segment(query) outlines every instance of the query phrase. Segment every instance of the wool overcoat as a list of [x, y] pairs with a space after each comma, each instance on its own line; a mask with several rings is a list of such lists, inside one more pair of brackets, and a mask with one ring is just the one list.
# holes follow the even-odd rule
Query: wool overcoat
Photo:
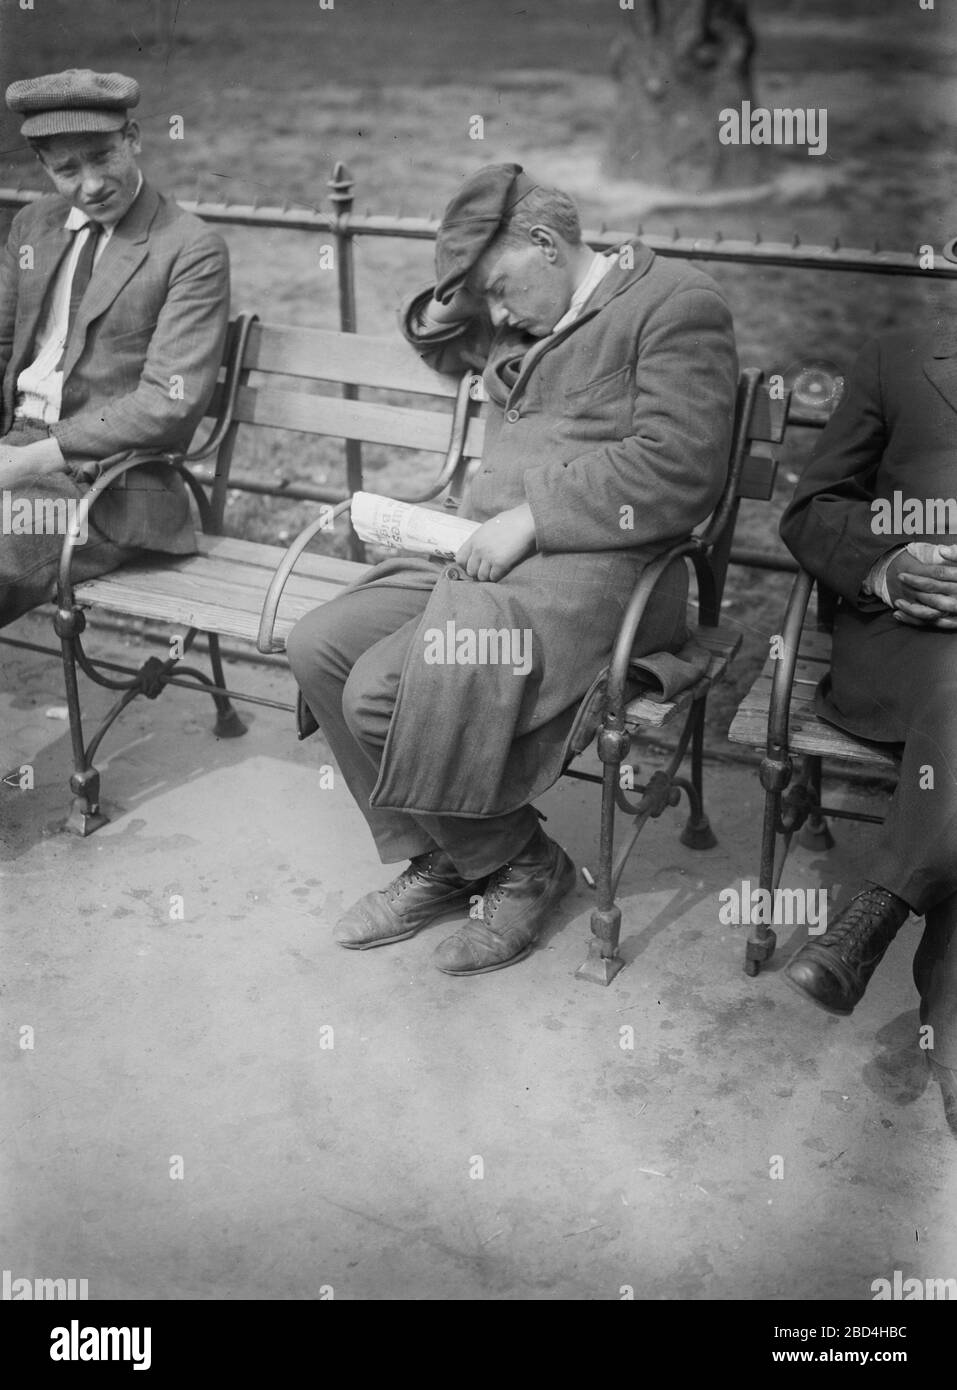
[[[603, 279], [573, 324], [541, 340], [505, 328], [494, 332], [485, 316], [435, 332], [419, 333], [417, 309], [431, 298], [431, 288], [412, 298], [402, 317], [405, 334], [427, 361], [442, 371], [481, 370], [489, 399], [485, 453], [464, 498], [461, 514], [480, 522], [527, 501], [535, 521], [536, 551], [498, 582], [476, 582], [457, 566], [396, 558], [374, 568], [362, 584], [410, 585], [431, 591], [406, 660], [372, 804], [386, 808], [479, 817], [503, 814], [533, 799], [560, 775], [565, 741], [577, 704], [608, 660], [624, 608], [645, 565], [710, 515], [726, 477], [738, 365], [729, 310], [714, 280], [690, 266], [659, 258], [636, 242]], [[529, 663], [434, 662], [437, 635], [481, 631], [514, 634], [512, 653], [528, 632]], [[644, 638], [660, 648], [682, 644], [687, 580], [684, 564], [660, 605], [666, 631], [654, 632], [654, 614]]]
[[[134, 203], [115, 228], [101, 254], [77, 314], [64, 356], [61, 418], [52, 428], [68, 464], [91, 482], [106, 461], [185, 448], [201, 420], [215, 386], [229, 322], [229, 259], [223, 238], [144, 182]], [[65, 228], [70, 201], [54, 193], [27, 206], [15, 216], [0, 263], [0, 436], [11, 428], [18, 374], [30, 362], [52, 279], [72, 244], [72, 233]], [[123, 474], [95, 506], [96, 526], [118, 543], [187, 554], [195, 550], [194, 528], [183, 480], [168, 467], [147, 465]]]

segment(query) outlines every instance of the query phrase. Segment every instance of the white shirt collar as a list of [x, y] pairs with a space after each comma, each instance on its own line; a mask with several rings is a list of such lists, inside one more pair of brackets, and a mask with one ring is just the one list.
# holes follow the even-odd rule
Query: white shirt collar
[[615, 257], [595, 252], [587, 271], [573, 294], [566, 312], [553, 327], [552, 334], [556, 333], [576, 320], [594, 291], [615, 264]]
[[[93, 220], [80, 209], [72, 206], [63, 225], [66, 230], [77, 231], [88, 225]], [[138, 170], [138, 180], [136, 190], [130, 204], [131, 208], [142, 188], [144, 180], [142, 172]], [[108, 239], [117, 223], [102, 228], [103, 235]]]

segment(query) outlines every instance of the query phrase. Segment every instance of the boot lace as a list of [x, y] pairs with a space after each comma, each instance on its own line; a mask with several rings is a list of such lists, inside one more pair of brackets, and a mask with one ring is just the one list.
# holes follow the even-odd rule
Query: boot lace
[[483, 899], [483, 919], [488, 921], [502, 900], [505, 892], [505, 886], [511, 875], [512, 867], [511, 863], [506, 863], [493, 873], [488, 882]]

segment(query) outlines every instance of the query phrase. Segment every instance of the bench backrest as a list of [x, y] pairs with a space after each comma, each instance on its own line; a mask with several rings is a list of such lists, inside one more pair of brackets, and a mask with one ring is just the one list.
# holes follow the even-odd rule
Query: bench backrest
[[[232, 406], [228, 421], [223, 421], [212, 486], [212, 510], [217, 530], [221, 526], [236, 435], [242, 425], [259, 425], [342, 439], [348, 445], [369, 443], [457, 456], [450, 505], [454, 505], [469, 470], [483, 454], [486, 412], [477, 376], [463, 382], [429, 368], [401, 338], [276, 325], [243, 316], [231, 325], [226, 357], [226, 379], [218, 388], [211, 411], [221, 415], [230, 397]], [[757, 369], [743, 371], [739, 383], [728, 486], [705, 533], [713, 543], [714, 604], [720, 607], [739, 502], [745, 498], [767, 500], [773, 495], [777, 465], [773, 446], [781, 444], [789, 421], [790, 393], [767, 384]], [[342, 496], [362, 487], [361, 466], [347, 456], [347, 487]], [[359, 398], [360, 391], [398, 394], [399, 400]], [[717, 611], [701, 616], [704, 621], [717, 621]]]

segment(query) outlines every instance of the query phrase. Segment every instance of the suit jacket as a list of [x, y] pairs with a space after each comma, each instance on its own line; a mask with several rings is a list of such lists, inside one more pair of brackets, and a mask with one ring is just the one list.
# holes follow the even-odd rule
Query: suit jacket
[[932, 531], [884, 533], [876, 528], [872, 501], [883, 498], [893, 506], [895, 492], [903, 499], [955, 498], [957, 486], [957, 328], [941, 323], [929, 332], [899, 331], [867, 343], [851, 370], [845, 395], [825, 428], [781, 521], [781, 536], [802, 565], [855, 608], [868, 613], [884, 607], [879, 599], [863, 594], [860, 588], [870, 568], [889, 548], [909, 541], [935, 538]]
[[[391, 560], [373, 570], [365, 582], [431, 587], [430, 598], [404, 668], [372, 804], [401, 809], [487, 817], [509, 811], [540, 794], [560, 774], [574, 709], [609, 656], [625, 605], [644, 566], [711, 513], [725, 479], [738, 366], [729, 311], [714, 280], [693, 268], [662, 259], [636, 243], [633, 269], [612, 268], [573, 324], [543, 340], [493, 328], [485, 317], [420, 337], [414, 325], [414, 307], [431, 296], [431, 288], [415, 298], [403, 318], [405, 334], [432, 366], [459, 373], [466, 364], [481, 367], [490, 399], [484, 457], [468, 488], [462, 514], [481, 521], [527, 500], [536, 521], [537, 551], [497, 583], [478, 583], [453, 564], [442, 569], [409, 560]], [[435, 665], [423, 658], [429, 629], [447, 632], [448, 621], [466, 629], [531, 631], [531, 670], [522, 678], [508, 665]], [[684, 636], [684, 563], [666, 601], [667, 619], [656, 631], [655, 646], [679, 645]]]
[[[216, 382], [228, 323], [229, 303], [228, 255], [223, 239], [144, 182], [136, 201], [114, 230], [97, 263], [66, 348], [60, 421], [52, 427], [68, 465], [91, 481], [109, 463], [138, 454], [186, 449], [205, 411]], [[18, 374], [35, 356], [35, 339], [52, 279], [71, 244], [72, 234], [64, 228], [70, 202], [52, 194], [22, 209], [14, 219], [0, 266], [0, 435], [11, 427]], [[118, 543], [182, 553], [196, 548], [188, 498], [181, 479], [164, 466], [128, 471], [96, 505], [96, 525]]]
[[927, 520], [927, 503], [933, 499], [957, 499], [957, 329], [942, 322], [928, 332], [896, 331], [866, 345], [849, 375], [847, 391], [824, 431], [783, 517], [780, 532], [794, 555], [809, 572], [841, 596], [834, 631], [832, 671], [818, 692], [818, 713], [860, 737], [893, 742], [906, 741], [911, 706], [923, 693], [924, 684], [957, 681], [957, 643], [952, 632], [900, 625], [879, 598], [862, 593], [862, 584], [870, 568], [890, 548], [909, 541], [939, 539], [932, 530], [882, 532], [874, 526], [873, 500], [916, 499]]

